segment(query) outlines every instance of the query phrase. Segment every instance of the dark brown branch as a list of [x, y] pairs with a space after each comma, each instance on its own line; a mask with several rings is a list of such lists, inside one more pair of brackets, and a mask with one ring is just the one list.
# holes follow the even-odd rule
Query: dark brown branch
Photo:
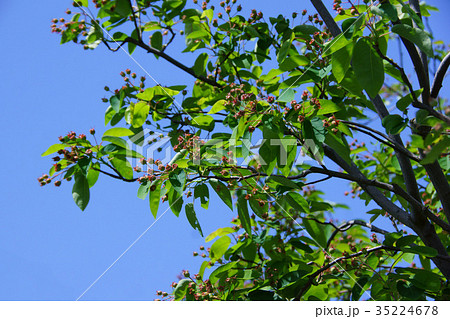
[[309, 277], [307, 282], [301, 289], [297, 295], [294, 300], [299, 301], [303, 295], [311, 286], [315, 278], [325, 271], [341, 261], [354, 258], [363, 255], [367, 255], [371, 253], [380, 250], [398, 251], [401, 249], [394, 247], [390, 247], [381, 245], [383, 246], [379, 246], [372, 248], [370, 248], [365, 251], [360, 251], [350, 255], [340, 257], [333, 260], [329, 263], [308, 276]]
[[447, 124], [448, 125], [450, 125], [450, 117], [449, 117], [444, 114], [437, 111], [432, 107], [426, 104], [422, 103], [418, 101], [413, 101], [412, 104], [414, 107], [428, 111], [430, 114], [431, 115], [441, 120]]
[[[402, 153], [407, 156], [418, 163], [421, 159], [413, 154], [403, 146], [398, 144], [397, 142], [386, 135], [385, 134], [370, 127], [362, 124], [344, 120], [341, 120], [342, 123], [348, 124], [351, 128], [361, 132], [370, 136], [380, 142]], [[384, 140], [370, 133], [371, 132], [377, 134], [384, 138]]]
[[137, 23], [136, 18], [136, 13], [133, 7], [132, 2], [131, 0], [128, 0], [129, 5], [132, 12], [132, 20], [135, 26], [135, 29], [137, 33], [139, 41], [143, 42], [142, 41], [142, 37], [141, 30]]
[[442, 86], [442, 83], [444, 79], [446, 73], [450, 65], [450, 53], [448, 53], [441, 62], [436, 72], [433, 82], [430, 96], [436, 99]]
[[[407, 226], [412, 228], [413, 224], [411, 219], [408, 213], [396, 205], [389, 199], [380, 192], [377, 188], [372, 185], [369, 185], [365, 183], [361, 183], [360, 185], [379, 206], [399, 221]], [[366, 179], [365, 177], [359, 169], [354, 163], [348, 164], [342, 157], [337, 154], [335, 150], [324, 143], [323, 148], [326, 156], [329, 158], [343, 169], [348, 172], [350, 176], [354, 177], [360, 180]]]
[[330, 31], [333, 37], [334, 37], [338, 36], [341, 32], [341, 30], [327, 9], [324, 5], [321, 0], [311, 0], [311, 2], [321, 17], [327, 27]]
[[[91, 168], [97, 171], [113, 178], [121, 180], [127, 182], [134, 182], [138, 179], [127, 179], [120, 175], [121, 174], [115, 175], [113, 174], [102, 170], [95, 167], [93, 167]], [[114, 171], [118, 172], [115, 170], [114, 170]], [[105, 162], [104, 164], [106, 164]]]
[[164, 59], [175, 66], [196, 78], [202, 81], [215, 87], [222, 88], [222, 85], [213, 80], [209, 79], [204, 76], [198, 75], [194, 72], [192, 68], [188, 67], [165, 53], [159, 50], [153, 48], [145, 44], [144, 42], [128, 37], [123, 41], [132, 43], [142, 48], [148, 52], [156, 55]]
[[326, 245], [325, 250], [327, 250], [335, 236], [340, 232], [346, 231], [355, 225], [359, 225], [368, 228], [373, 232], [375, 233], [379, 233], [383, 235], [384, 235], [390, 232], [384, 230], [373, 225], [365, 221], [361, 220], [351, 220], [346, 222], [345, 222], [339, 226], [338, 227], [333, 224], [331, 225], [336, 228], [335, 229], [328, 240]]

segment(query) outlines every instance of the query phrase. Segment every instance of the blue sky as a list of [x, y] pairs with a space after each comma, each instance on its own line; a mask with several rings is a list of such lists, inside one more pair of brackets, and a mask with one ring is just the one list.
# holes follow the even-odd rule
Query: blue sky
[[[87, 133], [92, 126], [100, 133], [104, 131], [104, 112], [107, 106], [99, 100], [104, 96], [103, 86], [108, 85], [112, 88], [121, 86], [120, 71], [130, 68], [140, 75], [144, 74], [124, 52], [111, 53], [102, 48], [88, 52], [72, 44], [59, 46], [59, 37], [50, 33], [51, 18], [66, 16], [63, 11], [71, 5], [71, 0], [28, 1], [30, 2], [0, 1], [0, 29], [2, 33], [2, 49], [0, 53], [0, 69], [5, 77], [0, 83], [2, 114], [0, 121], [0, 137], [3, 147], [0, 163], [0, 198], [3, 203], [0, 214], [0, 300], [76, 300], [154, 221], [146, 202], [136, 198], [137, 184], [125, 184], [103, 176], [91, 191], [91, 201], [84, 213], [72, 201], [71, 185], [65, 184], [59, 189], [49, 186], [40, 188], [35, 178], [48, 171], [51, 160], [39, 156], [50, 145], [58, 142], [57, 137], [72, 130], [78, 133]], [[182, 213], [178, 219], [169, 211], [83, 296], [82, 300], [153, 300], [157, 289], [170, 291], [169, 285], [184, 268], [196, 272], [202, 260], [191, 253], [205, 242], [189, 225]], [[161, 60], [157, 61], [151, 56], [138, 52], [133, 57], [142, 64], [155, 79], [164, 85], [192, 83], [192, 79]], [[226, 225], [235, 214], [214, 197], [208, 211], [197, 210], [205, 234]], [[252, 1], [244, 1], [244, 10], [255, 8], [267, 14], [298, 12], [310, 6], [308, 1], [280, 0], [274, 10], [272, 1]], [[442, 10], [430, 20], [437, 38], [449, 43], [448, 26], [449, 2], [442, 0], [428, 1]], [[358, 216], [364, 206], [343, 196], [343, 183], [332, 183], [329, 200], [344, 202], [352, 207], [350, 212], [342, 211], [341, 220], [349, 216]], [[193, 64], [193, 55], [176, 53], [176, 48], [168, 51], [188, 65]], [[168, 207], [161, 206], [160, 213]]]

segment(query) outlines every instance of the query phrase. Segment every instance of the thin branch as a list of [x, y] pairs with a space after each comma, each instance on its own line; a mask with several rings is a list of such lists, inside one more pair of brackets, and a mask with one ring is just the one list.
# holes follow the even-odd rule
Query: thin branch
[[363, 255], [367, 255], [375, 251], [384, 250], [398, 251], [401, 249], [394, 247], [390, 247], [382, 245], [376, 247], [370, 248], [365, 251], [360, 251], [350, 255], [340, 257], [333, 260], [329, 263], [319, 269], [309, 276], [307, 283], [303, 286], [297, 295], [294, 300], [299, 301], [305, 292], [309, 289], [313, 282], [316, 277], [326, 270], [330, 268], [336, 264], [344, 260], [351, 259]]
[[448, 125], [450, 125], [450, 117], [449, 117], [444, 114], [437, 111], [432, 107], [426, 104], [422, 103], [418, 101], [413, 101], [412, 104], [414, 107], [428, 111], [430, 114], [431, 115], [441, 120], [447, 124]]
[[134, 182], [138, 179], [127, 179], [120, 175], [115, 175], [111, 173], [104, 171], [95, 167], [93, 167], [91, 168], [97, 171], [113, 178], [121, 180], [127, 182]]
[[138, 25], [136, 19], [136, 13], [132, 4], [132, 1], [130, 0], [128, 0], [128, 2], [132, 12], [132, 20], [134, 23], [136, 32], [137, 32], [138, 37], [139, 41], [142, 41], [142, 37], [141, 30]]
[[[398, 151], [409, 157], [411, 159], [417, 162], [418, 162], [422, 159], [413, 154], [408, 150], [400, 144], [399, 144], [388, 136], [383, 133], [372, 128], [366, 125], [354, 122], [343, 120], [340, 121], [346, 124], [348, 124], [352, 128], [370, 136], [382, 143], [389, 146]], [[370, 133], [365, 131], [366, 130], [372, 132], [379, 135], [385, 139], [386, 140], [383, 140], [376, 136]], [[360, 129], [363, 128], [364, 130]]]
[[373, 232], [375, 233], [379, 233], [383, 235], [388, 234], [389, 232], [380, 228], [377, 227], [365, 221], [361, 220], [352, 220], [345, 222], [337, 227], [333, 224], [331, 225], [336, 228], [335, 229], [328, 240], [326, 246], [325, 245], [325, 250], [327, 250], [335, 236], [340, 232], [346, 231], [355, 225], [359, 225], [368, 228]]
[[[396, 205], [375, 187], [373, 185], [369, 185], [365, 183], [361, 183], [360, 185], [378, 205], [391, 215], [402, 223], [409, 227], [413, 228], [414, 226], [410, 217], [408, 213]], [[362, 180], [366, 179], [365, 177], [359, 169], [354, 163], [349, 164], [333, 149], [327, 145], [323, 143], [323, 148], [326, 156], [329, 158], [343, 169], [348, 172], [350, 176]]]
[[442, 86], [442, 83], [444, 79], [446, 73], [450, 65], [450, 53], [447, 53], [447, 54], [441, 62], [436, 72], [433, 82], [430, 96], [436, 99]]
[[130, 37], [129, 37], [124, 40], [125, 43], [130, 42], [140, 47], [147, 51], [147, 52], [152, 53], [164, 59], [170, 63], [194, 77], [206, 83], [219, 88], [224, 88], [219, 83], [204, 76], [198, 75], [194, 72], [192, 68], [188, 67], [177, 60], [168, 55], [162, 51], [153, 48], [147, 45], [143, 42]]

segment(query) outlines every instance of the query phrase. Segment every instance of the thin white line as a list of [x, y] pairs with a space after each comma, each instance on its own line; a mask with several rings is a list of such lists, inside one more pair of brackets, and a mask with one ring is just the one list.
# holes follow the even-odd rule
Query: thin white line
[[[337, 259], [332, 257], [315, 239], [310, 236], [312, 240], [316, 243], [318, 247], [320, 247], [326, 256], [330, 257], [331, 260], [334, 261]], [[293, 220], [297, 225], [301, 227], [303, 232], [304, 228], [280, 205], [277, 201], [274, 202]], [[362, 289], [364, 288], [338, 263], [334, 264], [341, 268], [355, 283], [357, 285]], [[362, 292], [365, 293], [373, 300], [376, 301], [372, 296], [367, 293], [367, 289]], [[258, 184], [259, 187], [270, 196], [270, 194], [266, 191]]]
[[[147, 232], [152, 226], [156, 224], [156, 223], [161, 217], [165, 215], [167, 211], [171, 208], [171, 206], [165, 210], [146, 230], [125, 250], [105, 271], [81, 294], [75, 301], [79, 301], [79, 299], [83, 297], [110, 269], [131, 249]], [[176, 203], [181, 197], [175, 201], [172, 205]]]
[[[308, 71], [316, 64], [319, 59], [318, 57], [311, 65], [307, 67], [305, 71], [301, 74], [299, 78], [294, 81], [287, 89], [285, 89], [277, 99], [278, 100], [286, 93], [288, 89], [292, 88], [303, 76]], [[257, 123], [264, 114], [265, 112], [271, 108], [271, 106], [269, 106], [266, 111], [263, 112], [258, 119], [254, 120], [253, 124]], [[338, 36], [333, 39], [334, 40], [338, 39], [344, 36], [344, 32], [341, 32]], [[323, 52], [322, 51], [322, 55], [331, 49], [331, 48], [337, 41], [330, 46]], [[367, 13], [368, 11], [373, 5], [369, 5], [367, 9], [368, 10], [365, 10], [363, 14]], [[350, 27], [354, 25], [357, 21], [359, 19], [356, 19], [350, 26]]]
[[78, 1], [75, 1], [80, 5], [79, 7], [90, 19], [91, 17], [92, 22], [96, 24], [109, 36], [112, 41], [118, 45], [120, 49], [124, 52], [132, 59], [135, 64], [139, 66], [157, 85], [157, 86], [161, 87], [164, 92], [173, 100], [174, 104], [178, 109], [178, 111], [187, 115], [198, 124], [197, 122], [189, 113], [181, 112], [182, 106], [176, 101], [174, 97], [169, 94], [165, 89], [139, 62], [123, 48], [123, 45], [120, 45], [111, 35], [105, 28], [101, 26], [99, 22], [93, 18], [93, 16], [84, 9]]

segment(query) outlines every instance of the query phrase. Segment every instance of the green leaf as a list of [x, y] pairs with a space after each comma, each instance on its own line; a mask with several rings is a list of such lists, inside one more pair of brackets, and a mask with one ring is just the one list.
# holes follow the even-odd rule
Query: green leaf
[[282, 71], [290, 71], [298, 67], [299, 66], [304, 66], [309, 64], [310, 63], [309, 59], [302, 55], [295, 55], [287, 58], [281, 63], [279, 65], [279, 69]]
[[332, 148], [349, 164], [353, 163], [352, 162], [350, 155], [350, 149], [347, 143], [344, 143], [343, 139], [336, 135], [331, 133], [328, 133], [325, 138], [325, 143]]
[[343, 80], [348, 69], [349, 69], [352, 55], [353, 46], [349, 45], [347, 45], [334, 53], [332, 56], [332, 72], [338, 83], [339, 83]]
[[143, 200], [144, 200], [149, 192], [150, 187], [150, 183], [146, 182], [147, 183], [142, 183], [138, 189], [137, 197]]
[[392, 32], [393, 32], [410, 41], [417, 45], [419, 48], [421, 50], [431, 58], [435, 55], [433, 55], [432, 41], [430, 35], [426, 32], [418, 28], [416, 28], [403, 24], [397, 24], [392, 27]]
[[248, 234], [251, 234], [251, 221], [248, 209], [247, 201], [245, 198], [244, 194], [240, 194], [242, 195], [238, 197], [237, 206], [239, 219], [243, 227]]
[[110, 105], [115, 112], [119, 112], [121, 106], [121, 102], [118, 96], [116, 95], [112, 95], [110, 99]]
[[450, 138], [446, 136], [444, 136], [442, 140], [440, 140], [437, 144], [433, 146], [431, 150], [420, 163], [423, 165], [431, 164], [435, 161], [440, 158], [441, 154], [450, 146]]
[[390, 114], [383, 118], [382, 123], [383, 127], [385, 127], [387, 133], [389, 134], [396, 135], [398, 134], [406, 128], [407, 124], [407, 120], [403, 119], [400, 115], [394, 114]]
[[294, 89], [290, 88], [288, 88], [284, 90], [280, 93], [280, 95], [278, 99], [279, 102], [284, 102], [289, 103], [293, 100], [295, 99], [295, 93]]
[[368, 282], [370, 278], [369, 276], [365, 275], [363, 275], [356, 281], [352, 289], [352, 301], [357, 301], [360, 299], [361, 295], [365, 290], [364, 287]]
[[82, 158], [78, 160], [77, 165], [79, 167], [79, 171], [85, 176], [87, 176], [88, 172], [91, 162], [91, 157], [83, 156]]
[[223, 236], [213, 243], [210, 250], [210, 256], [211, 260], [216, 260], [222, 258], [222, 257], [227, 250], [231, 242], [231, 239], [227, 236]]
[[397, 284], [397, 289], [401, 296], [405, 297], [408, 300], [417, 300], [422, 298], [423, 294], [423, 290], [416, 287], [411, 283], [407, 283], [403, 281], [398, 281]]
[[190, 282], [193, 282], [189, 279], [181, 279], [177, 284], [173, 292], [175, 301], [179, 301], [183, 299], [185, 296]]
[[190, 224], [194, 229], [198, 230], [202, 237], [203, 237], [203, 233], [201, 227], [199, 223], [195, 212], [193, 203], [189, 203], [185, 205], [185, 210], [186, 216]]
[[398, 14], [396, 8], [392, 4], [388, 3], [384, 3], [379, 6], [371, 6], [370, 9], [371, 12], [384, 18], [386, 18], [395, 23], [398, 19]]
[[206, 75], [206, 67], [208, 59], [208, 54], [206, 53], [201, 53], [197, 58], [194, 64], [193, 68], [192, 68], [196, 75]]
[[180, 194], [182, 194], [183, 190], [186, 180], [186, 172], [182, 169], [177, 169], [169, 174], [169, 180], [173, 188]]
[[161, 187], [161, 181], [159, 180], [155, 180], [150, 188], [149, 197], [149, 202], [150, 208], [152, 215], [156, 218], [159, 206], [160, 201]]
[[113, 106], [109, 106], [105, 112], [105, 127], [108, 124], [116, 113], [116, 111], [111, 107]]
[[225, 106], [226, 100], [219, 100], [213, 105], [211, 109], [208, 113], [209, 114], [214, 114], [227, 108]]
[[303, 219], [302, 223], [305, 228], [310, 236], [316, 241], [319, 248], [325, 247], [327, 242], [327, 238], [325, 228], [327, 227], [323, 225], [316, 222], [317, 221], [307, 219]]
[[346, 46], [353, 42], [352, 41], [347, 39], [342, 33], [339, 35], [331, 41], [326, 43], [324, 49], [322, 56], [325, 57], [330, 55], [336, 52]]
[[409, 245], [410, 245], [415, 242], [415, 241], [418, 237], [419, 236], [411, 235], [406, 235], [408, 236], [404, 236], [398, 239], [395, 244], [397, 248], [398, 247], [403, 247]]
[[87, 175], [87, 177], [88, 183], [90, 188], [94, 186], [97, 181], [99, 177], [100, 171], [99, 173], [100, 165], [99, 163], [92, 163]]
[[409, 246], [401, 247], [402, 252], [418, 254], [422, 256], [432, 258], [437, 256], [437, 250], [431, 247], [422, 246], [418, 246], [414, 245], [415, 246]]
[[216, 237], [220, 237], [236, 232], [233, 228], [229, 227], [224, 227], [226, 228], [220, 228], [216, 230], [209, 235], [205, 238], [205, 242], [208, 242], [216, 238]]
[[209, 203], [209, 190], [206, 184], [200, 184], [194, 187], [194, 199], [199, 198], [200, 198], [201, 203], [201, 207], [205, 209], [208, 209]]
[[126, 157], [121, 155], [119, 156], [115, 156], [112, 158], [110, 158], [110, 161], [113, 166], [118, 172], [121, 176], [125, 178], [130, 180], [133, 179], [133, 170], [130, 163], [129, 162], [126, 158]]
[[42, 157], [47, 156], [65, 148], [69, 146], [68, 145], [62, 144], [55, 144], [51, 146], [41, 155]]
[[89, 1], [87, 0], [78, 0], [74, 1], [76, 5], [80, 6], [80, 5], [84, 7], [88, 7], [88, 5]]
[[126, 128], [111, 128], [104, 133], [103, 136], [113, 136], [118, 137], [129, 136], [134, 135], [134, 132]]
[[212, 187], [214, 190], [226, 205], [232, 210], [233, 210], [233, 208], [231, 194], [227, 186], [221, 182], [215, 179], [210, 179], [209, 182]]
[[135, 129], [136, 128], [141, 127], [145, 122], [149, 114], [150, 106], [147, 102], [141, 101], [134, 105], [133, 111], [133, 115], [131, 123]]
[[173, 188], [172, 187], [169, 191], [168, 196], [169, 204], [170, 208], [175, 215], [176, 216], [178, 217], [181, 211], [181, 209], [183, 205], [183, 200], [181, 195]]
[[283, 176], [273, 175], [274, 176], [270, 176], [270, 179], [282, 185], [292, 189], [299, 189], [303, 187], [297, 184], [293, 181]]
[[151, 41], [150, 42], [152, 47], [158, 50], [161, 50], [163, 45], [163, 40], [162, 33], [159, 31], [157, 31], [153, 33], [151, 37]]
[[292, 192], [290, 192], [284, 196], [287, 201], [294, 209], [304, 213], [309, 214], [310, 212], [309, 205], [307, 201], [303, 196], [298, 193]]
[[194, 126], [204, 130], [212, 132], [211, 131], [214, 129], [215, 125], [214, 119], [212, 116], [206, 115], [201, 115], [192, 119], [191, 124]]
[[75, 180], [72, 191], [72, 195], [75, 202], [78, 207], [83, 211], [84, 211], [87, 206], [89, 202], [90, 197], [89, 184], [87, 178], [81, 173], [76, 173], [75, 176]]
[[358, 81], [361, 85], [372, 98], [376, 96], [380, 90], [384, 82], [384, 68], [382, 60], [375, 51], [368, 40], [364, 38], [359, 39], [354, 48], [353, 57], [353, 68]]
[[[277, 59], [278, 63], [282, 63], [285, 59], [288, 54], [289, 51], [292, 43], [292, 37], [282, 43], [281, 47], [278, 52], [277, 57]], [[291, 35], [294, 36], [294, 33]]]
[[332, 101], [331, 100], [319, 99], [319, 100], [321, 107], [318, 112], [317, 115], [320, 115], [334, 113], [339, 111], [343, 108], [339, 106], [339, 105]]
[[171, 165], [178, 161], [182, 159], [186, 156], [187, 152], [187, 149], [183, 149], [179, 152], [177, 152], [168, 164]]

